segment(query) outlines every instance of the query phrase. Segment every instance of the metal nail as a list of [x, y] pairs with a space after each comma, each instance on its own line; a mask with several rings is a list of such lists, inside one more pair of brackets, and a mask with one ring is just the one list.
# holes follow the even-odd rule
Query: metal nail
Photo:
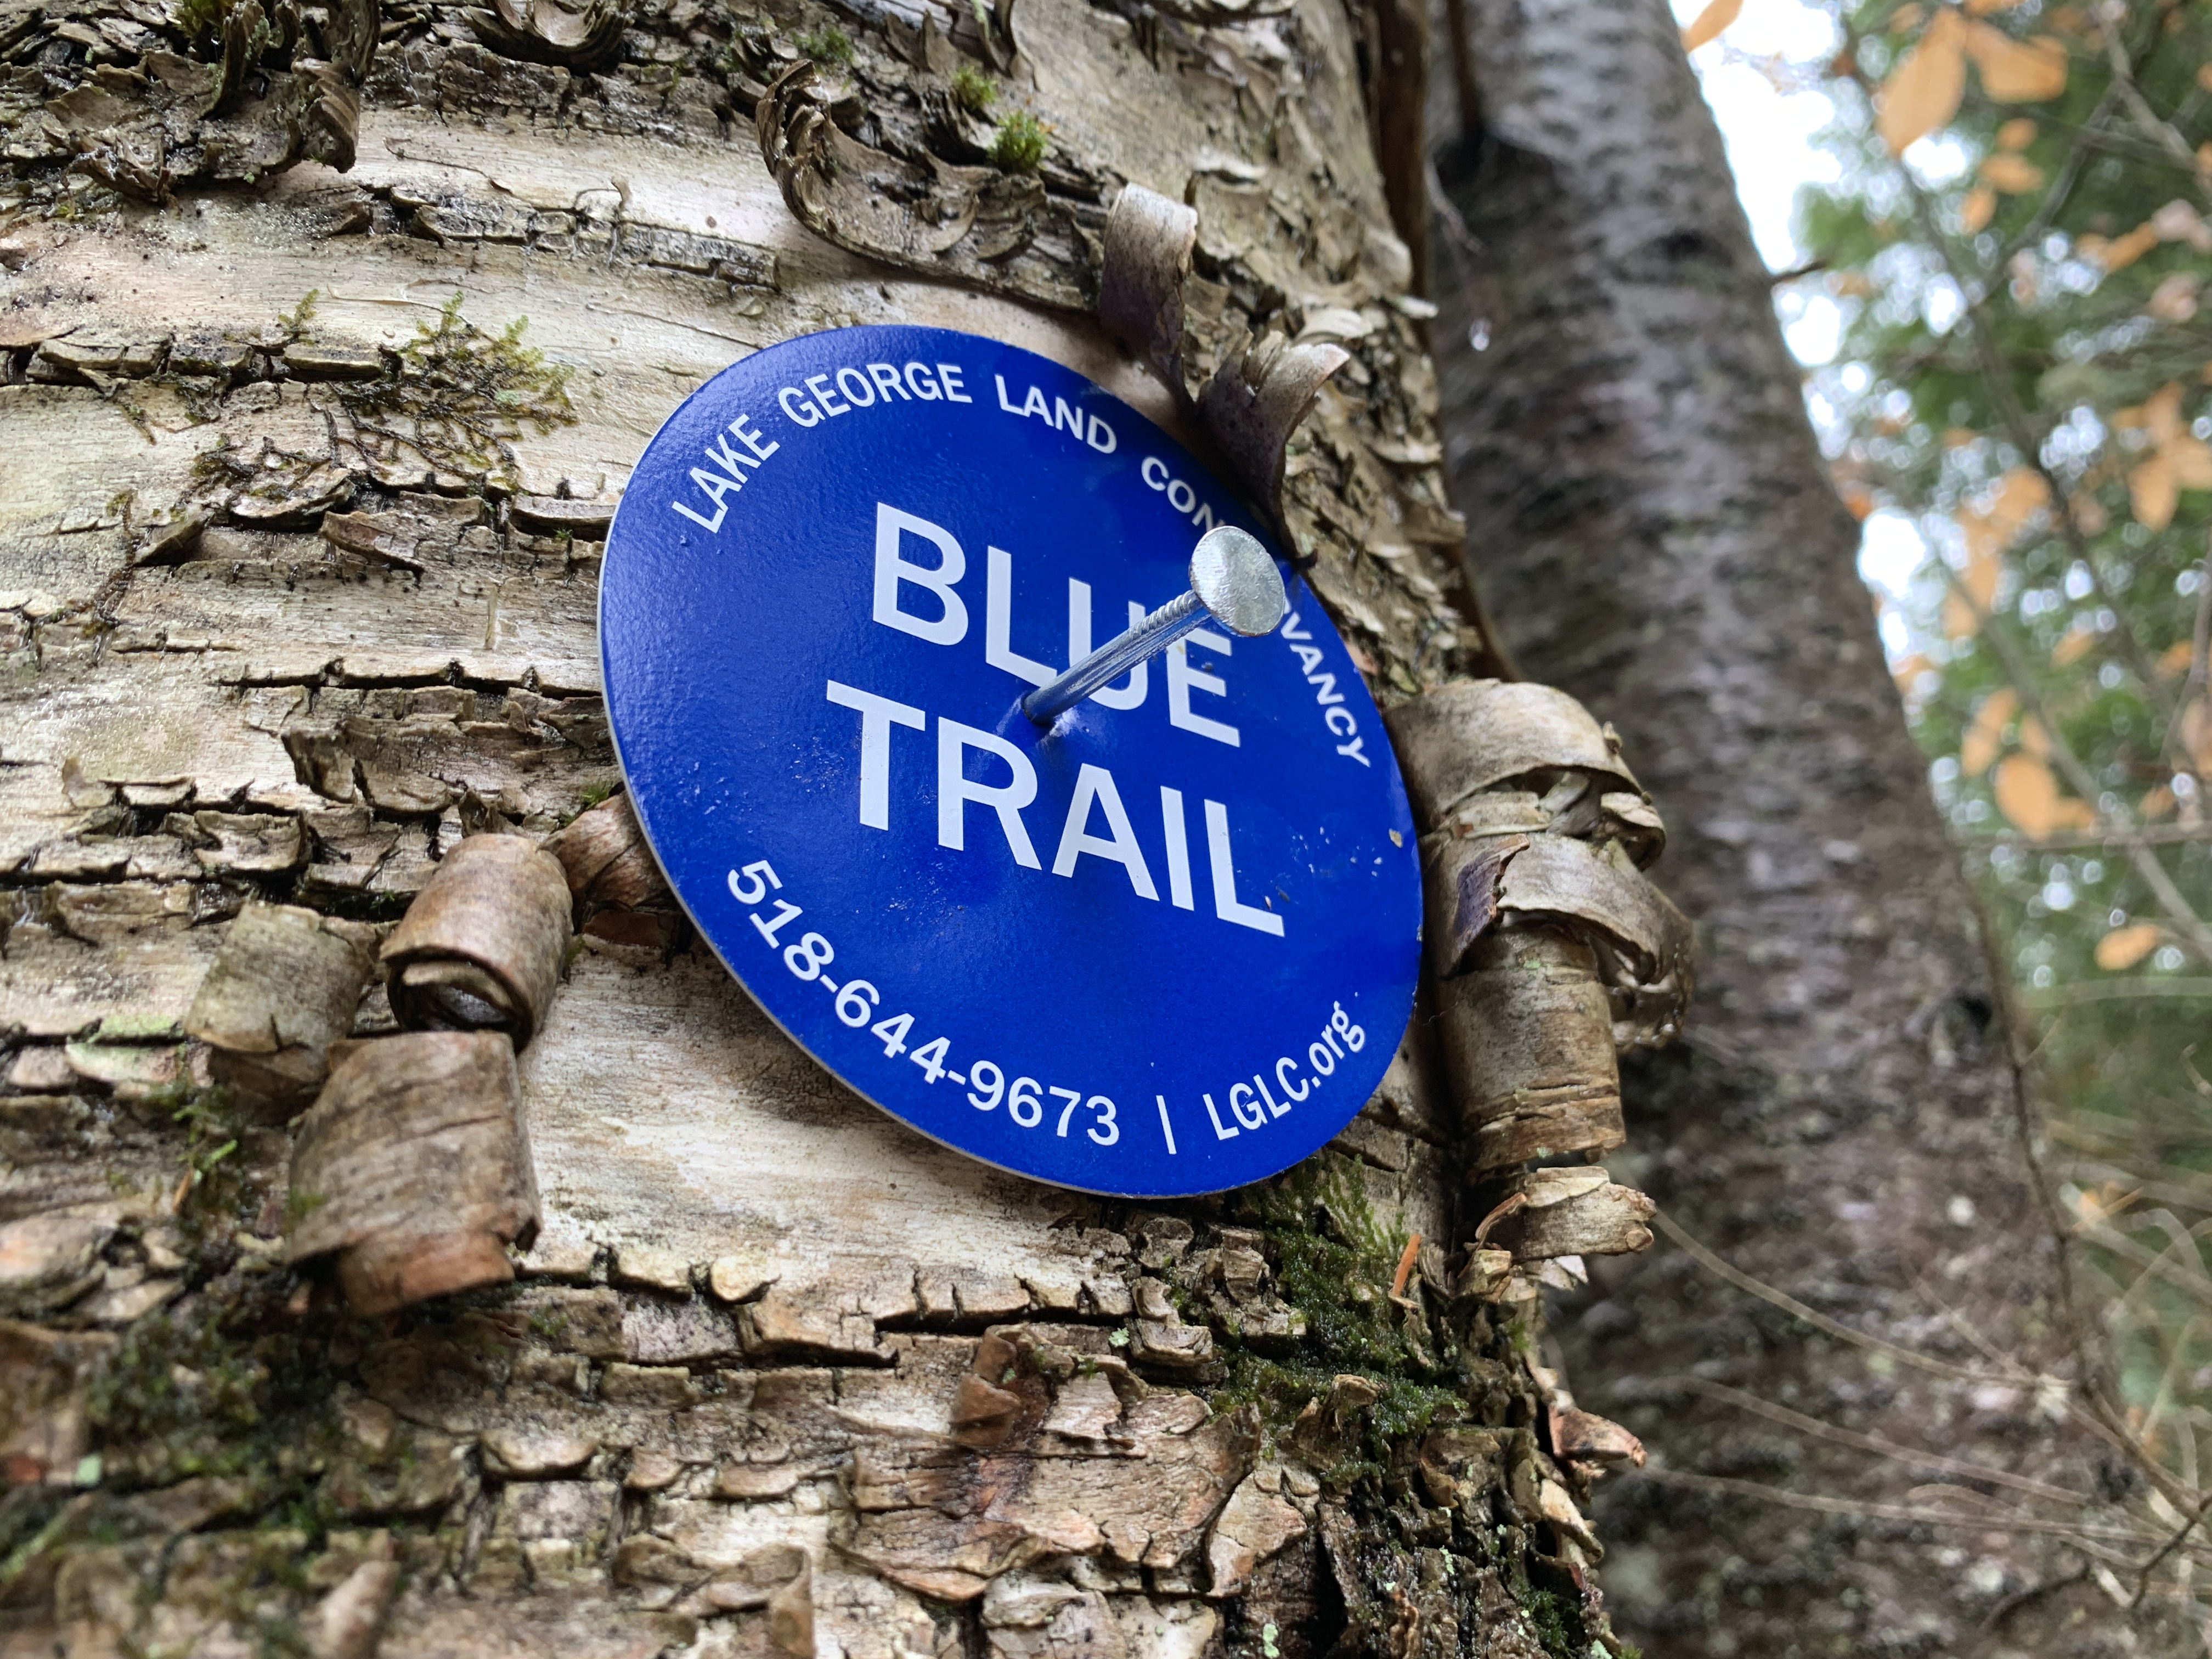
[[1238, 637], [1261, 637], [1273, 632], [1288, 611], [1287, 595], [1274, 561], [1259, 540], [1233, 526], [1211, 529], [1197, 542], [1188, 564], [1189, 591], [1155, 611], [1020, 701], [1023, 713], [1036, 725], [1047, 726], [1063, 711], [1114, 683], [1145, 660], [1212, 620]]

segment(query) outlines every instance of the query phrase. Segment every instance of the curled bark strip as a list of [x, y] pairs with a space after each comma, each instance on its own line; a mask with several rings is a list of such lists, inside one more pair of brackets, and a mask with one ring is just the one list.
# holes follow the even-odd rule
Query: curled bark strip
[[[248, 75], [257, 68], [275, 26], [259, 0], [240, 0], [222, 11], [221, 74], [212, 100], [203, 112], [214, 116], [231, 112], [241, 102]], [[291, 40], [285, 38], [281, 44], [289, 47]]]
[[1478, 1250], [1486, 1246], [1492, 1230], [1502, 1221], [1526, 1206], [1528, 1201], [1526, 1193], [1516, 1192], [1510, 1194], [1490, 1210], [1475, 1229], [1471, 1241]]
[[1335, 344], [1296, 344], [1272, 331], [1254, 343], [1249, 337], [1232, 343], [1198, 402], [1210, 433], [1240, 482], [1272, 517], [1279, 518], [1287, 441], [1312, 406], [1324, 382], [1349, 360], [1349, 353]]
[[1497, 920], [1500, 907], [1500, 887], [1509, 861], [1530, 844], [1527, 836], [1515, 836], [1476, 842], [1442, 842], [1429, 848], [1424, 888], [1428, 912], [1425, 929], [1431, 969], [1441, 978], [1462, 972], [1468, 953]]
[[1609, 1002], [1591, 946], [1547, 929], [1516, 928], [1492, 932], [1477, 945], [1465, 971], [1437, 985], [1443, 1048], [1469, 1143], [1470, 1170], [1474, 1175], [1568, 1152], [1610, 1149], [1625, 1142]]
[[346, 170], [354, 161], [359, 117], [359, 91], [373, 60], [381, 24], [377, 0], [344, 0], [305, 13], [290, 0], [240, 0], [222, 11], [219, 61], [209, 62], [158, 47], [145, 52], [137, 72], [111, 80], [90, 79], [46, 102], [46, 119], [15, 128], [17, 160], [70, 160], [70, 167], [139, 200], [165, 202], [179, 185], [201, 181], [252, 182], [305, 159]]
[[1653, 1238], [1647, 1223], [1656, 1210], [1654, 1202], [1642, 1192], [1612, 1182], [1603, 1170], [1565, 1168], [1532, 1171], [1520, 1178], [1506, 1204], [1522, 1200], [1509, 1212], [1503, 1204], [1493, 1214], [1487, 1241], [1524, 1260], [1633, 1253], [1648, 1248]]
[[1425, 0], [1382, 0], [1369, 13], [1370, 50], [1364, 65], [1370, 88], [1370, 127], [1391, 220], [1407, 247], [1409, 285], [1414, 294], [1426, 294], [1430, 267], [1426, 97], [1431, 54], [1429, 7]]
[[485, 835], [465, 838], [447, 855], [383, 947], [382, 959], [391, 972], [390, 998], [395, 1017], [409, 1030], [501, 1030], [511, 1036], [517, 1049], [526, 1046], [551, 1003], [570, 933], [571, 898], [560, 860], [519, 836]]
[[1166, 0], [1156, 9], [1182, 21], [1207, 26], [1218, 26], [1286, 15], [1294, 9], [1294, 0]]
[[380, 0], [335, 0], [328, 8], [323, 27], [325, 56], [345, 76], [349, 84], [357, 88], [364, 82], [373, 64], [382, 25]]
[[667, 902], [672, 896], [625, 794], [619, 793], [580, 815], [544, 843], [544, 850], [560, 861], [571, 891], [579, 900], [633, 910]]
[[1644, 793], [1621, 756], [1618, 740], [1571, 696], [1553, 688], [1528, 682], [1457, 681], [1386, 711], [1385, 720], [1403, 767], [1417, 823], [1424, 833], [1445, 829], [1453, 810], [1478, 792], [1535, 774], [1573, 770], [1597, 775], [1641, 803]]
[[294, 64], [294, 84], [297, 107], [296, 124], [300, 159], [322, 163], [341, 172], [349, 170], [356, 160], [361, 94], [337, 66], [318, 60], [301, 59]]
[[1638, 1437], [1620, 1425], [1571, 1405], [1553, 1404], [1548, 1412], [1553, 1453], [1560, 1458], [1601, 1464], [1624, 1462], [1640, 1468], [1644, 1464], [1646, 1453]]
[[210, 1072], [251, 1115], [272, 1121], [289, 1117], [311, 1102], [326, 1074], [328, 1049], [348, 1034], [374, 966], [373, 936], [365, 926], [323, 917], [311, 909], [249, 902], [232, 923], [183, 1023], [186, 1036], [210, 1045]]
[[521, 1115], [513, 1045], [503, 1032], [416, 1032], [336, 1046], [330, 1080], [298, 1127], [290, 1171], [289, 1256], [295, 1264], [336, 1253], [339, 1282], [355, 1314], [369, 1316], [437, 1296], [510, 1279], [507, 1243], [527, 1244], [538, 1223], [533, 1164]]
[[1172, 391], [1183, 393], [1181, 362], [1184, 320], [1183, 282], [1189, 273], [1199, 220], [1195, 210], [1133, 183], [1117, 197], [1104, 228], [1097, 313], [1103, 325], [1139, 356]]
[[[1190, 401], [1182, 368], [1185, 293], [1199, 223], [1195, 210], [1133, 183], [1117, 197], [1104, 230], [1097, 307], [1103, 325], [1139, 356], [1181, 402]], [[1349, 354], [1334, 343], [1295, 343], [1272, 331], [1255, 341], [1247, 333], [1232, 341], [1196, 404], [1200, 414], [1241, 485], [1279, 522], [1286, 444], [1328, 378], [1349, 359]]]
[[959, 167], [930, 157], [926, 167], [872, 149], [844, 134], [809, 93], [815, 67], [804, 58], [781, 74], [756, 106], [755, 118], [762, 154], [792, 214], [814, 233], [849, 251], [941, 277], [949, 276], [1068, 310], [1085, 308], [1095, 276], [1083, 239], [1034, 175], [1005, 173], [992, 167]]
[[595, 64], [604, 59], [619, 43], [629, 14], [620, 0], [587, 0], [574, 8], [556, 0], [495, 0], [492, 9], [469, 9], [463, 14], [476, 33], [491, 48], [510, 57], [574, 67]]
[[1562, 835], [1464, 840], [1431, 838], [1429, 844], [1428, 924], [1431, 963], [1441, 978], [1464, 971], [1468, 954], [1494, 915], [1560, 918], [1578, 930], [1601, 933], [1621, 967], [1637, 984], [1673, 983], [1686, 998], [1692, 933], [1686, 918], [1623, 856]]

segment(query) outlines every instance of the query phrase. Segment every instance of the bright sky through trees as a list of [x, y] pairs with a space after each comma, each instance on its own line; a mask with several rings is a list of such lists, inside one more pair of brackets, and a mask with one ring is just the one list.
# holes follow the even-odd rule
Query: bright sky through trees
[[[1796, 192], [1807, 183], [1836, 183], [1844, 170], [1838, 158], [1818, 146], [1815, 136], [1836, 117], [1835, 105], [1825, 87], [1825, 66], [1838, 49], [1842, 36], [1830, 11], [1797, 0], [1749, 0], [1723, 36], [1696, 49], [1691, 58], [1721, 132], [1758, 248], [1769, 270], [1781, 273], [1802, 267], [1808, 257], [1796, 232]], [[1912, 522], [1895, 513], [1876, 513], [1866, 521], [1859, 568], [1869, 583], [1892, 599], [1901, 598], [1927, 551]], [[1811, 368], [1833, 361], [1844, 320], [1835, 300], [1809, 285], [1784, 283], [1778, 289], [1777, 302], [1787, 343], [1799, 361]], [[1940, 134], [1913, 145], [1905, 160], [1932, 184], [1955, 177], [1966, 162], [1960, 147]], [[1673, 0], [1677, 20], [1687, 27], [1705, 8], [1706, 0]], [[1884, 638], [1893, 657], [1903, 654], [1907, 641], [1899, 618], [1885, 626]]]

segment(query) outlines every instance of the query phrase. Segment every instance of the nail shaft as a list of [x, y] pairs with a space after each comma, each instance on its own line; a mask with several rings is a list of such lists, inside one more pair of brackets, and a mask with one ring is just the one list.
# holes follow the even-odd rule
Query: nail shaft
[[1091, 696], [1155, 654], [1212, 620], [1239, 637], [1258, 637], [1273, 631], [1287, 611], [1287, 597], [1272, 557], [1255, 538], [1232, 526], [1218, 526], [1200, 539], [1189, 564], [1191, 587], [1021, 700], [1022, 712], [1036, 725], [1047, 726], [1060, 713]]
[[1160, 650], [1193, 632], [1211, 619], [1195, 592], [1188, 592], [1157, 610], [1022, 700], [1023, 711], [1035, 724], [1046, 725], [1066, 708], [1093, 696]]

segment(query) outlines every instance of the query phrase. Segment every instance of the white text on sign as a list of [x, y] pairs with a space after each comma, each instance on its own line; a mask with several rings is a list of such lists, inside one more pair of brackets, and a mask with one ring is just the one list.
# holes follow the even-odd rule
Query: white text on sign
[[[820, 933], [806, 931], [787, 945], [779, 937], [805, 910], [787, 900], [775, 899], [770, 916], [754, 909], [747, 919], [772, 951], [780, 949], [787, 969], [801, 981], [817, 984], [835, 998], [834, 1011], [841, 1023], [855, 1030], [864, 1026], [882, 1042], [884, 1058], [895, 1060], [904, 1054], [932, 1085], [943, 1078], [968, 1090], [967, 1103], [979, 1112], [993, 1112], [1004, 1100], [1010, 1121], [1024, 1130], [1037, 1129], [1050, 1109], [1042, 1098], [1047, 1093], [1063, 1102], [1052, 1134], [1066, 1139], [1079, 1105], [1091, 1115], [1084, 1133], [1102, 1148], [1120, 1141], [1116, 1103], [1109, 1097], [1017, 1075], [1010, 1082], [1000, 1065], [989, 1059], [964, 1060], [965, 1072], [951, 1066], [950, 1039], [939, 1035], [910, 1048], [906, 1040], [915, 1026], [915, 1015], [904, 1011], [875, 1020], [884, 998], [873, 982], [861, 978], [833, 979], [823, 970], [838, 960], [832, 943]], [[726, 874], [727, 890], [741, 905], [757, 905], [784, 885], [768, 860], [756, 860]]]
[[[1272, 1069], [1273, 1083], [1283, 1097], [1279, 1103], [1265, 1071], [1252, 1073], [1249, 1084], [1240, 1080], [1231, 1086], [1226, 1096], [1233, 1123], [1225, 1125], [1212, 1092], [1200, 1095], [1218, 1140], [1228, 1140], [1264, 1128], [1272, 1121], [1289, 1115], [1296, 1104], [1306, 1101], [1337, 1068], [1339, 1062], [1364, 1048], [1366, 1037], [1364, 1027], [1352, 1021], [1340, 1000], [1316, 1039], [1309, 1047], [1305, 1059], [1312, 1076], [1300, 1079], [1298, 1059], [1290, 1054], [1279, 1058]], [[1177, 1155], [1172, 1119], [1165, 1096], [1155, 1096], [1162, 1131], [1169, 1154]]]
[[[950, 531], [878, 502], [873, 611], [875, 621], [940, 645], [958, 645], [968, 635], [969, 610], [957, 589], [967, 569], [967, 556]], [[870, 362], [811, 375], [778, 392], [778, 407], [802, 431], [857, 411], [902, 403], [975, 404], [958, 363]], [[711, 533], [720, 532], [731, 496], [784, 445], [754, 428], [751, 415], [740, 413], [716, 434], [689, 475], [698, 504], [673, 501], [671, 509]], [[1169, 647], [1163, 656], [1170, 725], [1237, 747], [1241, 740], [1234, 725], [1193, 708], [1192, 695], [1226, 696], [1227, 685], [1219, 675], [1190, 666], [1188, 652], [1194, 647], [1219, 657], [1232, 653], [1232, 641], [1201, 629]], [[1040, 687], [1055, 677], [1056, 668], [1018, 649], [1012, 638], [1015, 571], [1012, 554], [993, 547], [987, 550], [985, 646], [988, 662]], [[1300, 660], [1339, 756], [1370, 768], [1358, 720], [1322, 663], [1322, 652], [1294, 612], [1280, 630]], [[1117, 453], [1119, 436], [1105, 419], [1030, 385], [1018, 404], [1001, 374], [993, 375], [998, 408], [1006, 415], [1041, 421], [1104, 456]], [[1138, 469], [1144, 483], [1164, 495], [1170, 508], [1202, 531], [1218, 522], [1210, 504], [1157, 457], [1146, 456]], [[1071, 577], [1067, 581], [1067, 666], [1089, 655], [1095, 643], [1091, 586]], [[1149, 691], [1149, 663], [1089, 699], [1106, 709], [1129, 711], [1144, 706]], [[903, 546], [910, 538], [936, 544], [940, 562], [932, 567], [906, 558]], [[1125, 599], [1129, 625], [1147, 613], [1138, 599]], [[908, 588], [923, 590], [912, 597], [923, 611], [907, 610]], [[933, 598], [938, 614], [925, 614]]]
[[[1111, 1147], [1121, 1140], [1116, 1103], [1106, 1095], [1008, 1074], [998, 1062], [987, 1058], [957, 1057], [965, 1071], [956, 1066], [950, 1039], [939, 1035], [910, 1046], [917, 1017], [905, 1011], [879, 1018], [885, 1000], [873, 981], [856, 977], [834, 978], [825, 970], [839, 961], [834, 945], [819, 932], [799, 932], [787, 943], [785, 931], [805, 914], [804, 906], [775, 896], [784, 885], [769, 862], [763, 859], [727, 872], [726, 886], [732, 897], [751, 909], [748, 920], [770, 951], [779, 952], [794, 978], [820, 986], [832, 999], [839, 1022], [856, 1031], [864, 1027], [881, 1042], [884, 1059], [908, 1058], [933, 1085], [942, 1078], [967, 1091], [964, 1100], [978, 1112], [991, 1113], [1004, 1103], [1011, 1121], [1024, 1130], [1039, 1130], [1053, 1112], [1045, 1095], [1060, 1104], [1050, 1135], [1066, 1139], [1073, 1123], [1097, 1146]], [[1347, 1057], [1364, 1049], [1367, 1034], [1338, 1000], [1303, 1058], [1289, 1054], [1229, 1086], [1227, 1122], [1212, 1092], [1200, 1092], [1206, 1117], [1218, 1141], [1262, 1130], [1312, 1097]], [[1164, 1148], [1169, 1156], [1180, 1156], [1169, 1103], [1162, 1094], [1155, 1099]]]
[[[957, 587], [968, 574], [969, 556], [949, 529], [880, 501], [877, 508], [872, 610], [873, 621], [938, 646], [957, 646], [968, 636], [969, 609]], [[1187, 644], [1227, 656], [1233, 650], [1231, 640], [1200, 629], [1164, 653], [1170, 724], [1234, 747], [1241, 744], [1235, 726], [1192, 709], [1193, 692], [1225, 697], [1228, 686], [1220, 678], [1190, 666]], [[1014, 578], [1013, 557], [1003, 549], [987, 549], [985, 660], [1036, 685], [1045, 685], [1058, 671], [1016, 650], [1011, 637]], [[1091, 592], [1089, 585], [1070, 577], [1068, 585], [1068, 665], [1090, 654], [1091, 647]], [[1092, 699], [1110, 709], [1133, 710], [1146, 699], [1148, 665], [1139, 665], [1120, 688], [1109, 688]], [[909, 543], [934, 548], [936, 562], [927, 564], [906, 556]], [[1127, 603], [1132, 624], [1145, 614], [1144, 606], [1133, 600]]]
[[[1023, 813], [1036, 802], [1039, 782], [1030, 758], [1019, 747], [988, 732], [939, 715], [936, 721], [937, 842], [955, 852], [968, 850], [969, 806], [980, 806], [991, 814], [1016, 864], [1032, 870], [1044, 869]], [[1053, 875], [1072, 878], [1084, 855], [1120, 865], [1137, 896], [1157, 902], [1162, 895], [1116, 782], [1108, 768], [1082, 764], [1066, 809], [1051, 866]], [[890, 830], [892, 728], [926, 731], [931, 718], [918, 708], [830, 679], [826, 684], [826, 700], [861, 714], [859, 820], [866, 828]], [[1280, 937], [1284, 921], [1266, 904], [1250, 905], [1238, 899], [1227, 807], [1209, 799], [1202, 803], [1214, 915], [1221, 921]], [[1178, 908], [1196, 909], [1182, 792], [1163, 785], [1160, 788], [1161, 862], [1168, 880], [1168, 901]], [[969, 777], [970, 756], [981, 757], [987, 769], [1004, 772], [1003, 782]]]

